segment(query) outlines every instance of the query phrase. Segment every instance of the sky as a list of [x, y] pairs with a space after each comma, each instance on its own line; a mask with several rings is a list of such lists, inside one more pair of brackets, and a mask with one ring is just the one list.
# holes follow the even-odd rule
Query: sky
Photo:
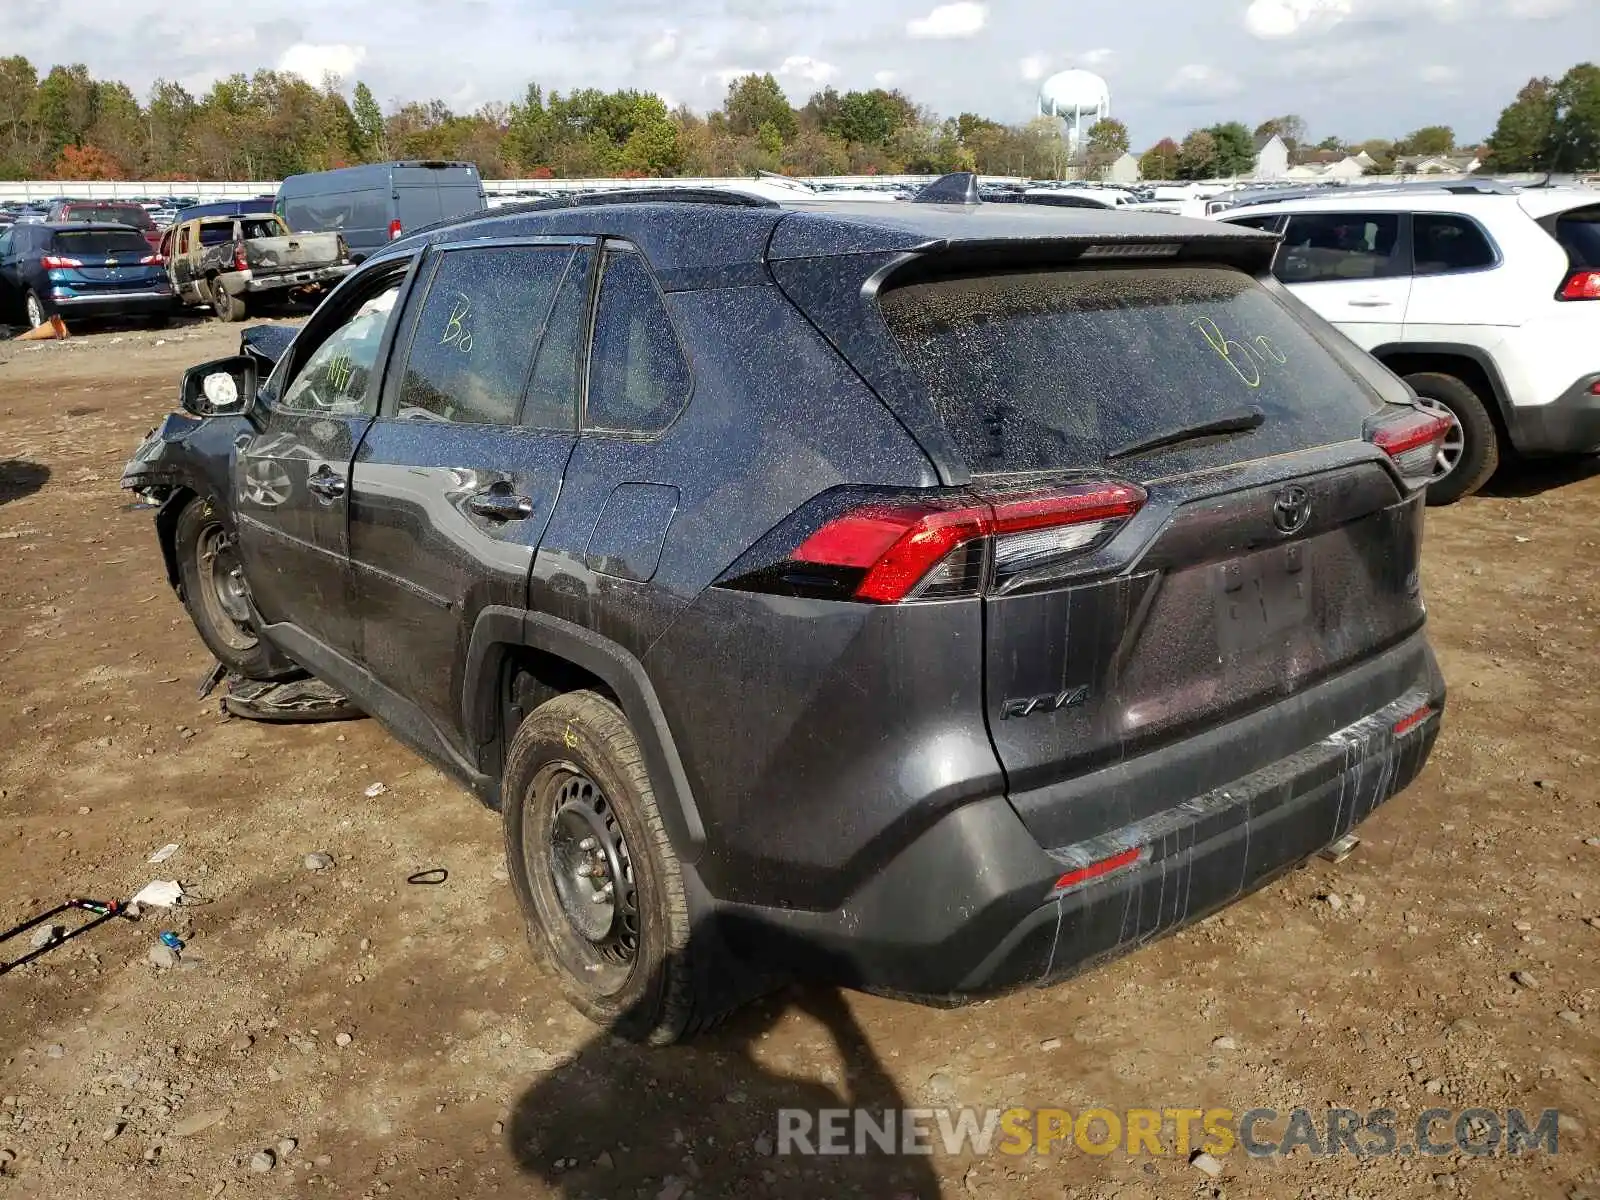
[[1128, 123], [1136, 149], [1223, 119], [1255, 123], [1290, 111], [1303, 116], [1313, 137], [1397, 137], [1426, 124], [1450, 124], [1464, 143], [1489, 133], [1500, 110], [1532, 75], [1559, 75], [1585, 55], [1600, 56], [1600, 0], [1131, 0], [1093, 5], [1037, 0], [367, 0], [276, 0], [271, 4], [174, 4], [167, 0], [0, 0], [0, 53], [25, 53], [38, 66], [83, 61], [97, 77], [123, 79], [142, 97], [156, 78], [173, 79], [200, 93], [219, 77], [271, 65], [320, 82], [325, 72], [368, 83], [387, 108], [409, 100], [442, 99], [459, 111], [519, 98], [531, 80], [551, 89], [636, 87], [703, 110], [720, 104], [729, 78], [748, 71], [772, 71], [797, 105], [818, 88], [898, 87], [944, 116], [970, 110], [1010, 123], [1033, 116], [1040, 80], [1067, 68], [1093, 69], [1110, 83], [1113, 114]]

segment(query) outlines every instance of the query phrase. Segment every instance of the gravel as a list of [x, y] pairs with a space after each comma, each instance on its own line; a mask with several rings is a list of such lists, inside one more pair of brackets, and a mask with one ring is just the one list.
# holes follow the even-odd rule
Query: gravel
[[249, 1161], [249, 1169], [253, 1172], [262, 1174], [272, 1171], [277, 1161], [273, 1149], [264, 1149], [255, 1153]]

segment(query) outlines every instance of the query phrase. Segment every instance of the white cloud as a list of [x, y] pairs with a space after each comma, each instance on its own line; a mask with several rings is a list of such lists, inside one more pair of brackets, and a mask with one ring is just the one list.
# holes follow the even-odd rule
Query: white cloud
[[331, 74], [347, 80], [367, 57], [366, 46], [341, 43], [331, 44], [297, 43], [284, 52], [278, 63], [278, 70], [298, 75], [309, 82], [320, 86], [325, 76]]
[[1253, 0], [1245, 14], [1244, 22], [1247, 30], [1255, 37], [1270, 40], [1294, 36], [1302, 32], [1314, 32], [1329, 28], [1351, 15], [1352, 0]]
[[715, 79], [724, 89], [735, 80], [751, 74], [761, 74], [761, 72], [749, 67], [723, 67], [715, 70], [702, 79]]
[[921, 39], [940, 39], [969, 38], [980, 32], [987, 23], [987, 6], [967, 0], [958, 0], [958, 2], [939, 6], [931, 10], [926, 16], [912, 19], [905, 27], [909, 37]]
[[898, 79], [898, 73], [892, 70], [878, 70], [873, 77], [874, 81], [879, 87], [888, 88], [892, 86]]
[[1239, 92], [1240, 84], [1237, 78], [1225, 71], [1203, 64], [1189, 64], [1181, 67], [1170, 77], [1163, 88], [1163, 94], [1177, 100], [1195, 102], [1202, 102], [1226, 98]]
[[1510, 0], [1507, 7], [1510, 15], [1518, 19], [1529, 20], [1542, 20], [1561, 16], [1573, 10], [1576, 5], [1576, 0]]
[[1043, 78], [1049, 67], [1049, 60], [1047, 56], [1041, 55], [1033, 55], [1020, 60], [1019, 69], [1022, 77], [1025, 81], [1034, 82]]
[[1461, 73], [1457, 68], [1445, 65], [1430, 65], [1423, 68], [1420, 73], [1420, 77], [1424, 82], [1435, 85], [1442, 85], [1454, 83], [1460, 79]]
[[785, 59], [776, 72], [779, 77], [793, 77], [817, 84], [825, 82], [837, 72], [837, 68], [832, 64], [806, 56], [794, 55]]
[[1105, 66], [1114, 56], [1114, 51], [1108, 48], [1096, 48], [1077, 55], [1074, 61], [1081, 67], [1093, 69]]
[[669, 29], [664, 31], [644, 48], [641, 57], [645, 63], [661, 63], [673, 60], [679, 54], [679, 42], [677, 32]]

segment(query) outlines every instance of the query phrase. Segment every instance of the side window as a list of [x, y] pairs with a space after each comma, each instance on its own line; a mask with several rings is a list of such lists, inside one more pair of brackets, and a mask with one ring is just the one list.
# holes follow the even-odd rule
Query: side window
[[12, 248], [13, 236], [11, 231], [8, 227], [5, 232], [0, 234], [0, 259], [7, 257], [11, 252]]
[[1278, 233], [1282, 217], [1275, 215], [1226, 219], [1228, 223], [1271, 233]]
[[185, 255], [190, 251], [191, 232], [192, 226], [186, 225], [180, 230], [178, 248], [179, 255]]
[[349, 320], [334, 330], [306, 359], [288, 385], [277, 407], [288, 412], [351, 416], [376, 413], [378, 391], [373, 377], [384, 333], [391, 318], [402, 280], [398, 278], [361, 304]]
[[514, 424], [529, 372], [557, 288], [574, 252], [568, 247], [500, 247], [446, 251], [442, 256], [415, 321], [401, 381], [396, 415], [402, 418], [432, 418], [463, 423]]
[[1366, 280], [1405, 274], [1398, 255], [1400, 214], [1322, 213], [1291, 215], [1274, 271], [1283, 283]]
[[524, 403], [522, 424], [535, 429], [570, 430], [575, 427], [580, 358], [588, 306], [592, 252], [586, 251], [573, 255], [556, 297], [535, 361], [533, 373]]
[[1421, 276], [1480, 269], [1493, 266], [1497, 261], [1496, 252], [1479, 226], [1468, 218], [1452, 215], [1419, 213], [1413, 217], [1414, 273]]
[[670, 425], [689, 397], [690, 374], [664, 304], [641, 258], [633, 252], [607, 251], [604, 260], [590, 356], [585, 428], [640, 433], [656, 433]]

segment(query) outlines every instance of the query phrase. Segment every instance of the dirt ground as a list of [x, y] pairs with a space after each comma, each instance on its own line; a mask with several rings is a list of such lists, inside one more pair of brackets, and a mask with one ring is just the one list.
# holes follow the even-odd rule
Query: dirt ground
[[[401, 1197], [1147, 1197], [1600, 1197], [1600, 841], [1600, 723], [1593, 682], [1600, 673], [1600, 464], [1522, 468], [1478, 498], [1430, 515], [1426, 578], [1433, 637], [1452, 689], [1444, 735], [1423, 779], [1368, 821], [1357, 854], [1338, 867], [1320, 860], [1203, 924], [1068, 984], [950, 1012], [809, 988], [778, 995], [686, 1047], [649, 1051], [614, 1044], [569, 1010], [529, 955], [503, 868], [498, 819], [371, 722], [275, 728], [228, 720], [194, 694], [211, 662], [162, 576], [150, 515], [117, 489], [123, 461], [171, 403], [182, 367], [233, 351], [237, 330], [202, 323], [160, 332], [107, 331], [43, 347], [0, 341], [0, 927], [73, 896], [126, 897], [150, 879], [178, 879], [205, 903], [132, 923], [115, 919], [0, 978], [0, 1197]], [[1401, 1127], [1426, 1107], [1563, 1110], [1560, 1155], [1251, 1159], [1235, 1151], [1214, 1179], [1175, 1155], [773, 1156], [778, 1108], [916, 1106], [1399, 1109]], [[175, 969], [149, 960], [163, 928], [188, 942]], [[408, 885], [408, 875], [446, 867], [443, 885]], [[164, 866], [146, 860], [167, 842], [181, 847]], [[336, 865], [311, 872], [302, 859], [319, 850]]]

